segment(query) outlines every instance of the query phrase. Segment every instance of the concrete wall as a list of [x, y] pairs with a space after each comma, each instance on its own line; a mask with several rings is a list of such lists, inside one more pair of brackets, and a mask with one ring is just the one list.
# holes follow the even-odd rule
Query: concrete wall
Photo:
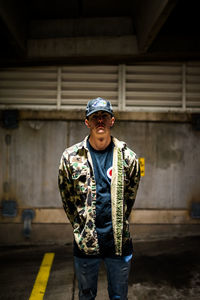
[[[191, 201], [198, 200], [200, 193], [199, 177], [200, 171], [200, 132], [193, 130], [190, 124], [178, 123], [138, 122], [119, 122], [114, 125], [112, 134], [118, 138], [127, 142], [128, 146], [136, 152], [138, 156], [145, 158], [145, 176], [142, 178], [135, 207], [145, 209], [182, 209], [187, 208]], [[57, 177], [59, 160], [64, 149], [68, 146], [80, 141], [87, 135], [88, 131], [83, 122], [79, 121], [21, 121], [18, 129], [8, 131], [4, 129], [0, 128], [1, 150], [1, 181], [0, 186], [4, 187], [7, 180], [10, 186], [8, 193], [1, 193], [1, 198], [6, 197], [16, 199], [20, 207], [60, 207], [61, 204], [57, 186]], [[6, 135], [10, 135], [11, 140], [8, 146], [5, 141]], [[8, 173], [9, 178], [6, 179], [6, 173]]]
[[[117, 121], [114, 126], [112, 134], [118, 138], [127, 142], [128, 146], [134, 150], [139, 157], [145, 157], [145, 175], [141, 181], [135, 205], [136, 214], [131, 221], [140, 225], [149, 224], [190, 224], [200, 224], [198, 220], [192, 220], [189, 213], [191, 202], [200, 202], [200, 186], [199, 182], [200, 166], [200, 131], [195, 131], [190, 123], [154, 122]], [[24, 208], [31, 208], [36, 209], [36, 216], [34, 224], [58, 224], [67, 222], [62, 206], [57, 185], [57, 176], [60, 157], [65, 148], [83, 139], [88, 132], [83, 121], [42, 121], [24, 120], [19, 122], [19, 128], [10, 130], [0, 127], [0, 160], [1, 164], [0, 181], [0, 200], [16, 200], [18, 207], [18, 215], [14, 218], [0, 216], [0, 236], [5, 240], [2, 231], [7, 232], [8, 228], [14, 228], [14, 224], [22, 224], [21, 215]], [[65, 233], [71, 240], [71, 234]]]
[[[194, 131], [190, 124], [163, 123], [143, 122], [133, 122], [129, 121], [116, 123], [113, 129], [112, 134], [118, 138], [127, 142], [128, 146], [136, 152], [139, 157], [145, 157], [146, 167], [145, 177], [142, 178], [135, 206], [135, 208], [150, 209], [179, 209], [188, 208], [189, 202], [199, 199], [200, 193], [199, 177], [200, 171], [200, 132]], [[81, 122], [70, 123], [70, 144], [77, 143], [86, 132]], [[78, 129], [82, 126], [82, 131]]]

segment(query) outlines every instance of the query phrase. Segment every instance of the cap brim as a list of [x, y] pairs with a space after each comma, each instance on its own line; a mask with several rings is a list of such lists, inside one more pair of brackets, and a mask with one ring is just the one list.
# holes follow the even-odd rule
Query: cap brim
[[113, 116], [113, 112], [110, 111], [105, 108], [97, 108], [95, 109], [91, 112], [87, 114], [86, 115], [87, 118], [89, 116], [96, 112], [100, 111], [104, 111], [108, 113], [112, 116]]

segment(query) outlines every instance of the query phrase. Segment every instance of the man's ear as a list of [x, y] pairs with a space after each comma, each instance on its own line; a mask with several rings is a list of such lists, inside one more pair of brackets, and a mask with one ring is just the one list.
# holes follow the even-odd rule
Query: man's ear
[[88, 119], [85, 119], [85, 124], [89, 129], [90, 127]]
[[111, 119], [111, 128], [113, 126], [115, 122], [115, 118], [113, 116]]

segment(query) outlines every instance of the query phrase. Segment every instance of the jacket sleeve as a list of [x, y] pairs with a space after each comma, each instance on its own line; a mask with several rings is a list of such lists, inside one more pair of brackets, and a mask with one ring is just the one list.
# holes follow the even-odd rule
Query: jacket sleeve
[[71, 175], [68, 161], [66, 156], [64, 154], [61, 158], [59, 169], [58, 182], [58, 184], [62, 201], [64, 209], [69, 220], [72, 225], [73, 229], [74, 228], [77, 221], [76, 219], [78, 218], [77, 210], [76, 208], [74, 198], [75, 200], [74, 194], [73, 183]]
[[125, 190], [126, 208], [126, 217], [127, 219], [130, 215], [135, 201], [139, 184], [140, 178], [140, 171], [139, 160], [135, 157], [130, 167], [128, 174], [128, 178], [126, 183], [125, 184]]

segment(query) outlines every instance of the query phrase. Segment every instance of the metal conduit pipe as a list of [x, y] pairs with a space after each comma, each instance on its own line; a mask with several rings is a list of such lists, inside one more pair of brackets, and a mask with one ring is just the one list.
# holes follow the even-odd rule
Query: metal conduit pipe
[[35, 214], [34, 210], [30, 209], [25, 209], [22, 214], [22, 219], [24, 223], [23, 233], [25, 237], [26, 238], [30, 238], [31, 231], [31, 227], [32, 221], [35, 216]]

